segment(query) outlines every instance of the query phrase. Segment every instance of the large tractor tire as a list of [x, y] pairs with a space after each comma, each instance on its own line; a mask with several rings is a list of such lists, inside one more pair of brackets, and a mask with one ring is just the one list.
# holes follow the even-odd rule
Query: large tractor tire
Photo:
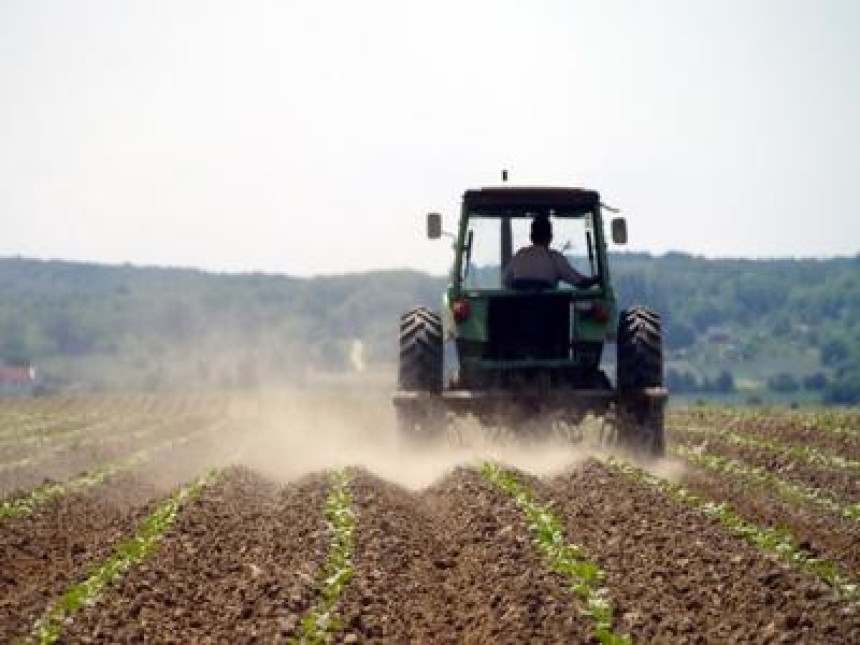
[[663, 387], [663, 375], [662, 333], [659, 314], [645, 307], [635, 306], [622, 312], [619, 318], [617, 340], [617, 386], [621, 396], [623, 412], [628, 422], [623, 432], [623, 442], [631, 445], [634, 449], [655, 457], [661, 457], [665, 451], [664, 418], [663, 402], [656, 402], [641, 394], [644, 388]]
[[662, 334], [659, 314], [645, 307], [635, 306], [622, 312], [619, 318], [617, 340], [617, 387], [624, 392], [650, 387], [661, 387], [663, 382]]
[[401, 391], [419, 394], [415, 401], [397, 406], [397, 421], [399, 435], [409, 441], [424, 441], [436, 439], [445, 431], [446, 412], [439, 399], [443, 377], [443, 353], [442, 324], [438, 314], [425, 308], [416, 308], [403, 315], [400, 322], [398, 387]]
[[400, 389], [406, 391], [429, 392], [437, 393], [441, 391], [442, 383], [443, 358], [442, 325], [438, 314], [425, 308], [415, 308], [401, 317], [399, 342], [400, 346], [398, 384]]

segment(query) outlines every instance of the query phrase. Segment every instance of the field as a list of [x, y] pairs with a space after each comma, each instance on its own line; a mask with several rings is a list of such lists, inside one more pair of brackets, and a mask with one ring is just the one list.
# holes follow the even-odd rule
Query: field
[[466, 642], [859, 643], [860, 635], [860, 411], [746, 411], [710, 408], [675, 411], [669, 416], [669, 455], [659, 463], [639, 464], [622, 456], [558, 442], [487, 441], [467, 425], [445, 446], [410, 447], [396, 442], [384, 400], [342, 392], [293, 392], [259, 395], [83, 396], [3, 401], [0, 415], [0, 642]]

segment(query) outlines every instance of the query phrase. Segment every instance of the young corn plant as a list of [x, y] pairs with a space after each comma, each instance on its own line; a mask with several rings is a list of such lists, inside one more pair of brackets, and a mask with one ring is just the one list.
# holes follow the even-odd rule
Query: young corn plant
[[594, 635], [602, 645], [626, 645], [632, 642], [630, 637], [616, 632], [613, 628], [614, 615], [607, 589], [602, 585], [603, 573], [597, 564], [589, 560], [580, 547], [565, 542], [563, 524], [551, 511], [548, 505], [541, 504], [527, 487], [512, 473], [489, 461], [481, 466], [482, 476], [513, 499], [525, 516], [535, 544], [552, 570], [567, 579], [574, 594], [580, 599], [584, 606], [582, 613], [594, 622]]
[[801, 547], [798, 540], [785, 528], [760, 527], [748, 521], [727, 504], [708, 500], [677, 483], [660, 478], [628, 463], [610, 457], [607, 462], [613, 468], [634, 480], [650, 485], [669, 497], [695, 509], [705, 515], [718, 519], [722, 525], [735, 535], [763, 550], [774, 554], [790, 565], [815, 576], [826, 582], [843, 597], [854, 603], [860, 601], [860, 585], [855, 581], [850, 579], [833, 563], [822, 557], [818, 557]]
[[300, 635], [293, 642], [304, 645], [320, 645], [332, 642], [342, 626], [335, 613], [336, 607], [344, 589], [354, 576], [353, 554], [354, 550], [354, 538], [357, 522], [357, 516], [352, 504], [352, 498], [349, 486], [350, 478], [349, 471], [345, 469], [332, 473], [331, 478], [331, 488], [325, 503], [325, 517], [331, 537], [328, 554], [322, 569], [321, 588], [316, 602], [301, 620]]
[[97, 566], [86, 580], [69, 588], [48, 610], [41, 620], [35, 625], [30, 642], [49, 645], [60, 640], [65, 621], [81, 608], [96, 601], [106, 587], [114, 582], [132, 567], [141, 562], [159, 543], [175, 519], [182, 506], [202, 492], [203, 488], [217, 478], [217, 473], [212, 473], [182, 488], [156, 508], [139, 526], [134, 536], [118, 544], [110, 557]]

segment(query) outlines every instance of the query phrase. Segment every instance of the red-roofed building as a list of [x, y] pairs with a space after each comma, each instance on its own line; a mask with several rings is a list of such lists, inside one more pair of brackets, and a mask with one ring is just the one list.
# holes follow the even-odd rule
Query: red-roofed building
[[13, 395], [28, 395], [33, 394], [37, 383], [35, 368], [31, 365], [19, 366], [12, 366], [0, 365], [0, 395], [4, 396]]

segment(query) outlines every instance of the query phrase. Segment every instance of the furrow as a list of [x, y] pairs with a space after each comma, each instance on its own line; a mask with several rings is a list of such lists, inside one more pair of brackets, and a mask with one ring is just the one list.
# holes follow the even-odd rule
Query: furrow
[[649, 484], [628, 476], [610, 464], [590, 460], [547, 483], [530, 479], [530, 485], [544, 499], [552, 501], [552, 510], [565, 520], [568, 540], [581, 546], [596, 561], [600, 562], [616, 613], [619, 628], [638, 642], [682, 643], [787, 642], [820, 643], [851, 642], [860, 636], [860, 616], [847, 599], [821, 578], [787, 565], [779, 558], [727, 530], [721, 521]]
[[773, 409], [753, 412], [739, 409], [690, 409], [671, 413], [668, 417], [670, 425], [682, 427], [687, 425], [712, 427], [723, 431], [737, 431], [749, 435], [754, 435], [768, 441], [814, 446], [856, 461], [860, 459], [860, 431], [850, 425], [850, 414], [829, 411], [802, 412]]
[[698, 431], [687, 432], [683, 429], [674, 429], [670, 431], [670, 442], [689, 449], [715, 454], [763, 469], [794, 484], [827, 491], [832, 495], [849, 503], [860, 502], [860, 476], [849, 468], [837, 467], [833, 461], [803, 457], [800, 450], [785, 449], [776, 442], [774, 446], [761, 445], [755, 437], [749, 441], [729, 433]]
[[131, 575], [120, 579], [102, 601], [79, 612], [72, 623], [64, 629], [64, 638], [71, 642], [101, 643], [132, 642], [216, 642], [221, 643], [288, 642], [300, 635], [300, 618], [313, 606], [319, 587], [318, 573], [327, 555], [329, 536], [325, 530], [324, 505], [330, 488], [325, 478], [315, 474], [282, 487], [244, 468], [230, 467], [181, 513], [155, 553]]
[[848, 503], [834, 498], [821, 490], [796, 484], [779, 477], [763, 468], [746, 464], [736, 460], [681, 446], [673, 446], [670, 451], [691, 463], [709, 470], [741, 479], [749, 485], [774, 490], [786, 499], [795, 503], [803, 503], [836, 515], [860, 522], [860, 503]]
[[833, 454], [811, 445], [786, 444], [766, 439], [758, 438], [750, 434], [708, 427], [670, 424], [668, 429], [674, 433], [680, 433], [693, 436], [715, 438], [739, 446], [761, 449], [784, 458], [798, 461], [815, 466], [831, 469], [848, 471], [860, 475], [860, 461]]
[[61, 637], [64, 625], [68, 618], [84, 606], [95, 602], [107, 586], [114, 582], [132, 567], [138, 564], [158, 545], [165, 533], [172, 525], [180, 509], [190, 500], [199, 495], [203, 488], [214, 479], [215, 474], [210, 474], [182, 488], [157, 507], [155, 511], [144, 520], [132, 537], [122, 541], [115, 547], [113, 555], [98, 565], [87, 579], [69, 588], [48, 610], [44, 616], [34, 627], [31, 641], [46, 645], [57, 642]]
[[482, 477], [475, 468], [458, 467], [429, 488], [416, 493], [356, 469], [351, 487], [360, 518], [356, 532], [355, 555], [355, 577], [345, 590], [338, 611], [344, 626], [337, 640], [366, 643], [583, 643], [593, 643], [592, 622], [580, 615], [566, 580], [547, 567], [534, 543], [520, 511], [502, 491]]
[[182, 437], [169, 439], [154, 446], [143, 448], [113, 462], [66, 481], [62, 482], [50, 482], [27, 493], [0, 503], [0, 520], [28, 515], [40, 506], [57, 497], [81, 491], [99, 484], [111, 477], [146, 463], [158, 452], [183, 446], [204, 431], [198, 430]]
[[606, 462], [612, 467], [626, 476], [654, 487], [675, 500], [692, 507], [703, 514], [718, 519], [723, 526], [734, 535], [767, 552], [774, 554], [787, 563], [819, 578], [835, 589], [843, 597], [854, 602], [860, 601], [860, 586], [856, 580], [850, 578], [834, 563], [807, 550], [800, 545], [800, 541], [786, 529], [759, 526], [749, 521], [732, 508], [728, 503], [707, 499], [677, 483], [659, 477], [626, 462], [611, 458]]
[[490, 482], [515, 501], [516, 505], [525, 516], [534, 542], [551, 570], [567, 579], [573, 592], [583, 604], [582, 613], [594, 623], [594, 635], [599, 642], [608, 645], [621, 645], [631, 642], [630, 637], [615, 631], [613, 610], [606, 587], [602, 584], [604, 575], [598, 564], [589, 559], [579, 546], [566, 542], [562, 523], [552, 512], [549, 506], [538, 502], [532, 491], [520, 481], [514, 473], [488, 462], [482, 466], [481, 473]]

